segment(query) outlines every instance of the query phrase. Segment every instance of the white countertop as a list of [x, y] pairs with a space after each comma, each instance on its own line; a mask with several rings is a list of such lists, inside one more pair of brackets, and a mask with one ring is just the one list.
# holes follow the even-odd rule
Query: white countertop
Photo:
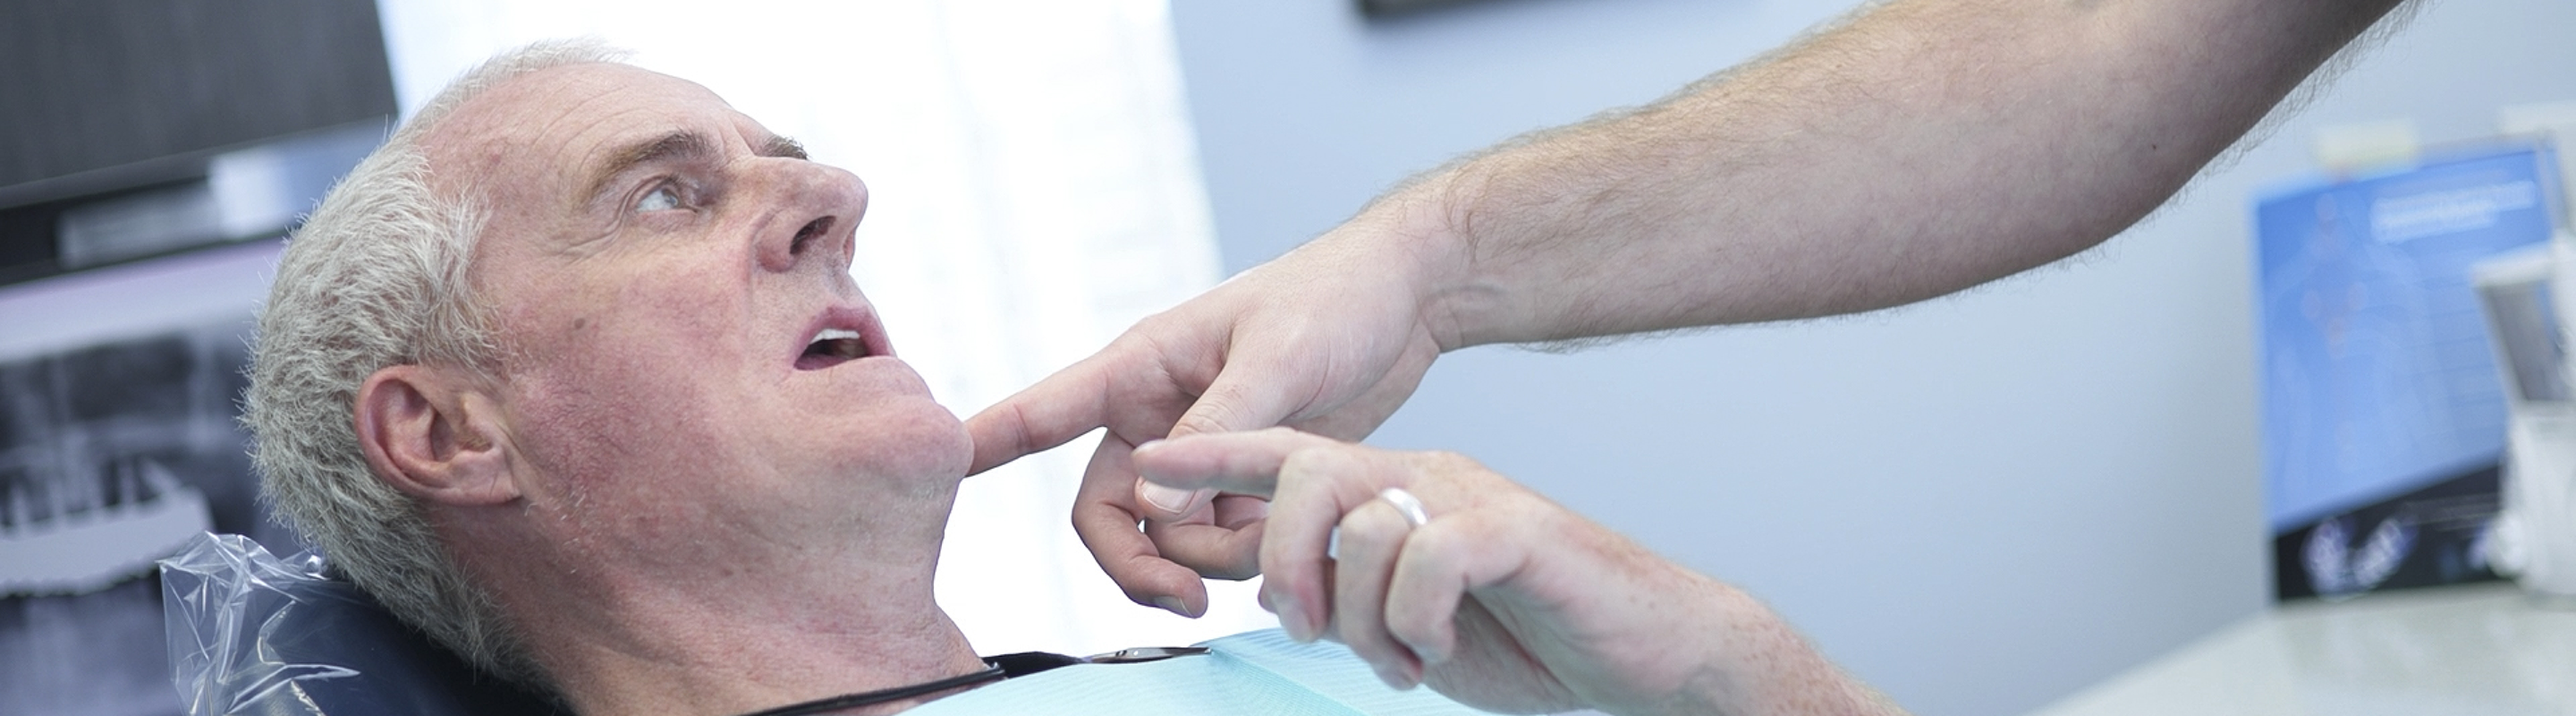
[[2498, 583], [2374, 594], [2343, 603], [2298, 603], [2274, 608], [2035, 712], [2034, 716], [2192, 715], [2524, 715], [2576, 716], [2576, 610], [2540, 607], [2510, 584]]

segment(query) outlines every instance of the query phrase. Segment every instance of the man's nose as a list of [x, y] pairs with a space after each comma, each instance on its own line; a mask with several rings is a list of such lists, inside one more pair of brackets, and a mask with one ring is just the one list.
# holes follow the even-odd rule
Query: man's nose
[[855, 229], [867, 209], [868, 193], [863, 181], [847, 171], [799, 158], [755, 158], [758, 190], [776, 212], [755, 237], [758, 259], [764, 269], [783, 273], [811, 263], [839, 271], [847, 271], [852, 259]]

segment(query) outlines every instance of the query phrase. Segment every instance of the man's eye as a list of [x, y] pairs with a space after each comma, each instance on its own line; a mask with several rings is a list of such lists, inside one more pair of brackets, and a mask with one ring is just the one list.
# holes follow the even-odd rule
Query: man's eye
[[637, 203], [636, 210], [646, 212], [673, 209], [680, 207], [680, 199], [676, 186], [666, 183], [656, 187], [640, 198]]

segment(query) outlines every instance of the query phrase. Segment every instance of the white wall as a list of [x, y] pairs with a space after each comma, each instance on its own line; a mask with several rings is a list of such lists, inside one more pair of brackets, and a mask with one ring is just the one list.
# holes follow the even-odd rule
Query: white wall
[[[2559, 0], [2436, 2], [2302, 114], [2144, 225], [2073, 261], [1961, 296], [1861, 318], [1733, 329], [1557, 356], [1486, 347], [1444, 357], [1412, 403], [1372, 439], [1374, 444], [1466, 452], [1694, 567], [1746, 586], [1792, 617], [1832, 656], [1922, 714], [2006, 714], [2027, 711], [2262, 608], [2270, 589], [2261, 493], [2247, 216], [2256, 191], [2309, 169], [2306, 144], [2317, 124], [2411, 116], [2430, 140], [2487, 134], [2495, 106], [2576, 96], [2576, 5]], [[1639, 103], [1787, 40], [1840, 5], [1761, 0], [1494, 0], [1386, 24], [1366, 24], [1345, 0], [1274, 2], [1176, 0], [1173, 19], [1227, 269], [1249, 267], [1327, 229], [1385, 186], [1460, 152], [1616, 105]]]

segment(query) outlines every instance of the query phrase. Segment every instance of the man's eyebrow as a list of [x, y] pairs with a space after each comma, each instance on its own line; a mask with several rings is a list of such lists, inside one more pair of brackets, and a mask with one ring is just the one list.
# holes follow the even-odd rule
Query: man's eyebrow
[[687, 130], [681, 130], [627, 145], [615, 151], [592, 174], [592, 181], [584, 196], [596, 198], [608, 189], [618, 178], [640, 166], [668, 161], [700, 159], [714, 155], [714, 144], [703, 135]]
[[794, 139], [781, 136], [771, 136], [756, 152], [759, 156], [789, 158], [804, 160], [810, 159], [804, 146]]

